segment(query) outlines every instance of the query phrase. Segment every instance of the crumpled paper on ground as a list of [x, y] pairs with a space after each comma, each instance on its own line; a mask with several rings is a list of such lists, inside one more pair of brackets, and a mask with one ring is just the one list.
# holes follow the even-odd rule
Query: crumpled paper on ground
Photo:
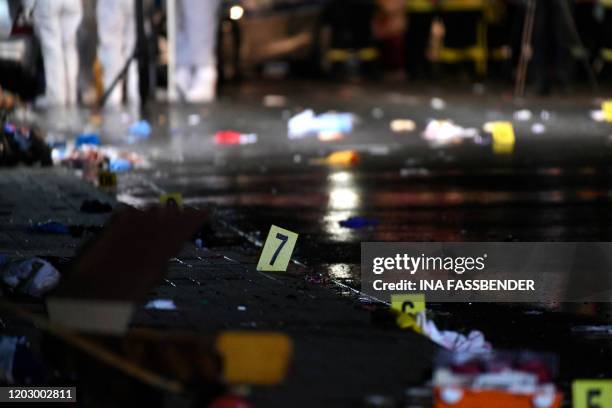
[[455, 124], [452, 120], [432, 120], [427, 125], [422, 134], [423, 138], [434, 147], [441, 147], [453, 144], [458, 144], [467, 139], [475, 139], [478, 135], [478, 130], [474, 128], [465, 128]]
[[36, 297], [40, 297], [56, 287], [60, 280], [60, 274], [55, 267], [45, 260], [38, 258], [31, 258], [29, 259], [24, 259], [9, 261], [4, 266], [0, 265], [1, 268], [2, 282], [14, 290], [24, 294]]
[[[477, 330], [470, 331], [467, 336], [457, 332], [448, 330], [439, 330], [433, 320], [428, 320], [424, 311], [415, 315], [401, 314], [398, 318], [398, 324], [403, 328], [411, 328], [417, 332], [424, 335], [437, 344], [448, 350], [455, 352], [460, 352], [479, 353], [492, 351], [492, 347], [490, 343], [486, 341], [483, 333]], [[406, 317], [412, 318], [412, 322], [407, 322]]]

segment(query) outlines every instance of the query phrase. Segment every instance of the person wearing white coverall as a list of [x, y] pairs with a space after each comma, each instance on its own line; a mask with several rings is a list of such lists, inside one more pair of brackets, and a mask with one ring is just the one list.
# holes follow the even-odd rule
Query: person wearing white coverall
[[217, 29], [219, 17], [218, 12], [220, 0], [177, 0], [177, 21], [176, 58], [176, 82], [179, 94], [188, 102], [197, 103], [210, 101], [214, 99], [217, 79], [216, 54], [216, 45]]
[[78, 92], [77, 86], [79, 61], [77, 46], [77, 33], [82, 17], [82, 0], [25, 0], [24, 5], [27, 11], [31, 9], [35, 30], [40, 40], [45, 71], [46, 93], [42, 104], [50, 106], [64, 106], [71, 107], [76, 105]]
[[[96, 9], [99, 43], [99, 55], [103, 70], [103, 80], [105, 92], [107, 90], [125, 65], [128, 59], [133, 55], [136, 45], [137, 34], [136, 29], [135, 0], [98, 0]], [[139, 102], [138, 67], [135, 58], [130, 64], [127, 74], [127, 82], [125, 86], [127, 103], [136, 106]], [[121, 80], [115, 87], [106, 102], [108, 106], [115, 107], [122, 104], [124, 84]]]

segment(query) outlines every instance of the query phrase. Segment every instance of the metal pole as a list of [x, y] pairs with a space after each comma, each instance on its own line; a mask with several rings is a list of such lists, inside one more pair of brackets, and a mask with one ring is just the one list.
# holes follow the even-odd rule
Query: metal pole
[[594, 92], [598, 92], [598, 84], [597, 79], [589, 61], [586, 48], [579, 34], [569, 6], [565, 0], [560, 0], [563, 16], [568, 28], [574, 42], [574, 46], [577, 46], [580, 50], [579, 58], [587, 74], [591, 87]]
[[100, 100], [99, 105], [100, 108], [104, 107], [107, 100], [111, 93], [121, 80], [125, 79], [130, 66], [135, 58], [137, 58], [137, 50], [134, 50], [133, 54], [129, 57], [124, 66], [114, 79], [108, 88], [104, 92]]
[[531, 40], [533, 32], [536, 7], [536, 0], [528, 0], [523, 30], [521, 49], [521, 53], [518, 65], [515, 89], [515, 97], [522, 97], [524, 94], [527, 72], [528, 65], [531, 55], [527, 55], [530, 48], [533, 54], [531, 44]]
[[172, 103], [176, 102], [178, 99], [178, 95], [176, 89], [175, 71], [176, 63], [176, 35], [177, 13], [176, 0], [167, 0], [166, 4], [167, 6], [167, 16], [166, 20], [167, 26], [167, 87], [168, 101]]
[[136, 10], [137, 36], [136, 57], [138, 62], [139, 80], [139, 87], [141, 99], [141, 104], [145, 105], [148, 100], [151, 91], [150, 82], [149, 57], [147, 39], [146, 34], [145, 21], [144, 0], [136, 0], [135, 3]]

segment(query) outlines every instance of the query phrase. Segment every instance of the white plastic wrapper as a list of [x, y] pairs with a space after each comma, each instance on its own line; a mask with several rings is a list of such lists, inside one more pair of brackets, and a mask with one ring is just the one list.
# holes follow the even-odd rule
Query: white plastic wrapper
[[465, 139], [475, 139], [478, 135], [478, 130], [474, 128], [465, 128], [458, 125], [449, 120], [431, 120], [422, 134], [424, 139], [430, 143], [434, 147], [438, 147], [447, 145], [460, 143]]
[[40, 297], [56, 287], [60, 279], [60, 273], [48, 262], [39, 258], [31, 258], [24, 260], [18, 260], [9, 262], [2, 270], [2, 279], [3, 283], [16, 290], [24, 294], [36, 297]]
[[329, 112], [316, 115], [313, 110], [308, 109], [288, 119], [288, 137], [291, 139], [297, 139], [309, 136], [317, 135], [321, 132], [334, 132], [347, 134], [352, 132], [356, 122], [356, 116], [350, 113], [345, 113]]

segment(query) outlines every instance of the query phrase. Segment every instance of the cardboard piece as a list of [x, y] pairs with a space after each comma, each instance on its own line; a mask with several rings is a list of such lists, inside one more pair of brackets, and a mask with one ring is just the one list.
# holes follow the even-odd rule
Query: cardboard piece
[[[130, 208], [114, 216], [97, 238], [85, 245], [75, 261], [74, 265], [65, 275], [48, 303], [52, 321], [76, 329], [91, 331], [98, 331], [110, 330], [115, 332], [125, 330], [132, 307], [127, 305], [144, 301], [148, 292], [161, 282], [166, 273], [168, 260], [177, 255], [186, 240], [193, 236], [208, 219], [208, 213], [191, 209], [180, 210], [171, 207], [161, 208], [157, 207], [143, 211]], [[93, 318], [87, 322], [88, 312]]]
[[126, 333], [128, 326], [134, 307], [133, 303], [120, 301], [96, 301], [51, 297], [47, 299], [47, 309], [50, 321], [66, 328], [73, 329], [90, 333], [103, 334], [111, 334], [120, 335]]

